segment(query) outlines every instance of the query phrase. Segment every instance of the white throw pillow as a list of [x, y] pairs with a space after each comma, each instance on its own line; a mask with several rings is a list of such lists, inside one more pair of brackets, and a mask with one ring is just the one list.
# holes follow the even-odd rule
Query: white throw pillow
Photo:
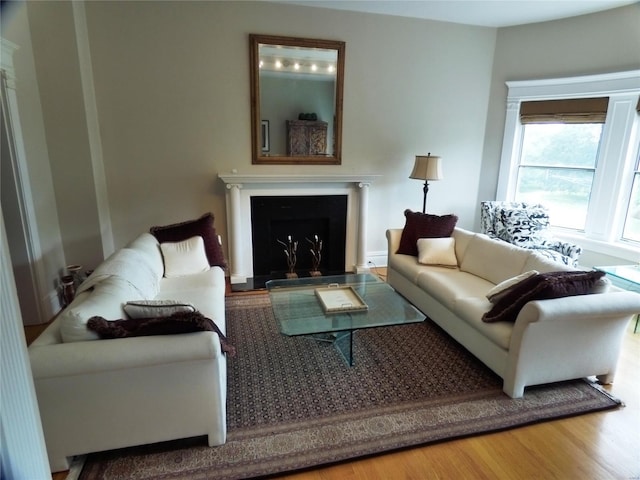
[[501, 282], [488, 291], [486, 296], [488, 300], [492, 303], [496, 303], [500, 299], [502, 295], [507, 289], [516, 284], [530, 277], [538, 274], [539, 272], [535, 270], [531, 270], [505, 280]]
[[192, 304], [171, 300], [140, 300], [136, 301], [128, 301], [124, 306], [124, 311], [131, 319], [167, 317], [176, 313], [191, 312], [195, 312], [196, 308]]
[[209, 270], [210, 266], [205, 251], [203, 238], [200, 236], [195, 236], [180, 242], [169, 242], [160, 244], [161, 249], [164, 261], [164, 277], [177, 277], [189, 275]]
[[457, 258], [455, 252], [455, 239], [452, 237], [444, 237], [440, 238], [421, 238], [417, 240], [418, 256], [419, 263], [428, 265], [451, 267], [457, 267]]

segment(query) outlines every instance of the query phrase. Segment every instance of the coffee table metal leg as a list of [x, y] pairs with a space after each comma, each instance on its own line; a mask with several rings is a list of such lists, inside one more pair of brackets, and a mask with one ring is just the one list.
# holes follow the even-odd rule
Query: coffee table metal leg
[[353, 339], [355, 332], [350, 330], [348, 331], [338, 332], [335, 340], [334, 345], [341, 354], [348, 366], [352, 367], [354, 363], [353, 358]]

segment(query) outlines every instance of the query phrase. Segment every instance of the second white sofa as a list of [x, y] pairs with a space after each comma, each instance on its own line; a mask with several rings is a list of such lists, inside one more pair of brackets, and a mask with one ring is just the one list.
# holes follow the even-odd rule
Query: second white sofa
[[528, 271], [548, 272], [573, 269], [548, 260], [536, 253], [487, 236], [456, 228], [452, 235], [455, 244], [452, 268], [421, 264], [416, 256], [397, 253], [403, 229], [387, 229], [388, 249], [388, 283], [503, 379], [503, 391], [512, 398], [522, 397], [527, 386], [592, 376], [607, 384], [613, 381], [623, 336], [632, 316], [640, 311], [640, 294], [609, 288], [609, 282], [601, 279], [594, 290], [602, 293], [530, 301], [521, 309], [514, 322], [502, 321], [487, 324], [481, 317], [493, 307], [485, 295], [497, 284]]
[[70, 457], [75, 455], [195, 436], [207, 436], [209, 446], [225, 444], [226, 438], [226, 357], [222, 350], [219, 336], [213, 331], [200, 331], [192, 333], [99, 340], [97, 335], [85, 326], [93, 315], [113, 320], [127, 318], [123, 307], [128, 301], [169, 299], [191, 304], [206, 317], [212, 319], [221, 331], [225, 334], [225, 277], [222, 267], [205, 265], [201, 272], [166, 278], [160, 246], [154, 235], [145, 233], [107, 259], [83, 285], [83, 290], [65, 310], [28, 348], [48, 455], [52, 472], [68, 470]]

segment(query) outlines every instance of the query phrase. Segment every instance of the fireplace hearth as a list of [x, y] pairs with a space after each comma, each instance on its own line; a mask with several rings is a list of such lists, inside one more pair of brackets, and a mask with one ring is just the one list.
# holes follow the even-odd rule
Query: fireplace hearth
[[291, 257], [288, 246], [290, 242], [297, 245], [294, 272], [299, 277], [311, 276], [314, 269], [314, 259], [311, 251], [316, 238], [322, 241], [322, 255], [318, 270], [324, 275], [344, 274], [347, 213], [347, 195], [320, 195], [315, 196], [256, 196], [251, 198], [252, 247], [254, 276], [254, 288], [260, 288], [267, 280], [285, 278], [291, 269], [288, 261]]
[[368, 272], [367, 255], [367, 244], [368, 194], [371, 183], [381, 176], [368, 174], [242, 174], [233, 172], [229, 174], [218, 174], [226, 188], [227, 235], [223, 239], [228, 249], [228, 272], [231, 285], [233, 290], [249, 290], [253, 288], [254, 271], [252, 242], [253, 236], [251, 201], [252, 197], [271, 197], [294, 196], [298, 197], [346, 195], [348, 197], [346, 217], [346, 240], [343, 248], [345, 256], [341, 271], [360, 273]]

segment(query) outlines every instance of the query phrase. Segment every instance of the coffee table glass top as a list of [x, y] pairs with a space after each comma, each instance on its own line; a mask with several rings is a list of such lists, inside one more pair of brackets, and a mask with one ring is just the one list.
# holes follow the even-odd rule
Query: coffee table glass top
[[[608, 275], [624, 282], [628, 282], [635, 285], [636, 289], [640, 287], [640, 265], [618, 265], [614, 266], [602, 266], [594, 267], [598, 270], [604, 271]], [[626, 287], [628, 285], [621, 285], [622, 287]]]
[[[425, 316], [396, 292], [385, 282], [370, 274], [348, 274], [344, 275], [268, 281], [266, 284], [270, 297], [274, 314], [279, 324], [281, 333], [290, 336], [349, 331], [367, 328], [415, 323], [424, 321]], [[331, 284], [352, 287], [368, 306], [368, 311], [325, 314], [315, 293], [315, 289], [329, 286]]]

